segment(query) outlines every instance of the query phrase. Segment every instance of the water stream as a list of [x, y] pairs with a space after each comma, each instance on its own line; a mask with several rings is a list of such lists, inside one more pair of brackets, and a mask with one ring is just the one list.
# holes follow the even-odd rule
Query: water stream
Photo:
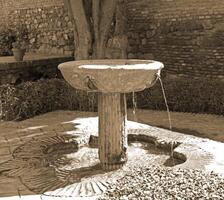
[[169, 122], [169, 128], [172, 132], [172, 124], [170, 112], [167, 100], [164, 87], [161, 77], [158, 75], [158, 77], [161, 87], [163, 95], [163, 96], [165, 103], [167, 111], [168, 118]]
[[[164, 100], [166, 107], [168, 117], [169, 123], [169, 128], [171, 132], [172, 130], [172, 124], [170, 112], [169, 107], [167, 100], [167, 99], [163, 83], [161, 78], [159, 74], [157, 74], [161, 87], [163, 95]], [[170, 154], [170, 156], [174, 163], [174, 156], [173, 158], [174, 148], [174, 141], [171, 141]]]

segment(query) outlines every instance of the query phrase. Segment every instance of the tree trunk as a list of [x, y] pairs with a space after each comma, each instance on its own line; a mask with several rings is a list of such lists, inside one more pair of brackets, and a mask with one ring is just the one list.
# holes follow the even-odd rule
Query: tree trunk
[[115, 13], [118, 0], [98, 0], [86, 1], [86, 3], [92, 3], [92, 17], [93, 18], [89, 19], [89, 13], [87, 14], [85, 9], [84, 0], [64, 0], [64, 3], [68, 10], [72, 18], [75, 25], [75, 59], [77, 60], [86, 59], [90, 59], [90, 53], [92, 53], [92, 58], [101, 59], [105, 58], [105, 50], [112, 21]]
[[99, 41], [98, 40], [94, 46], [94, 51], [93, 58], [96, 59], [104, 59], [105, 57], [105, 51], [106, 45], [103, 44]]

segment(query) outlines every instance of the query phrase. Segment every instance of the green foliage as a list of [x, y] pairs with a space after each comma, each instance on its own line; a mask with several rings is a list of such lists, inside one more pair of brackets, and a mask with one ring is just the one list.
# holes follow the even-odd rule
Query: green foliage
[[[224, 115], [224, 92], [223, 88], [224, 84], [223, 82], [218, 80], [204, 79], [202, 78], [198, 79], [184, 78], [172, 80], [167, 78], [163, 80], [168, 103], [171, 111], [183, 112], [204, 113]], [[137, 97], [138, 107], [147, 109], [166, 110], [161, 88], [158, 81], [154, 87], [137, 93]]]
[[28, 45], [28, 41], [29, 37], [28, 34], [28, 30], [26, 26], [24, 25], [18, 24], [15, 29], [14, 31], [16, 32], [14, 32], [15, 36], [15, 42], [12, 43], [13, 48], [22, 49], [26, 49], [27, 45]]
[[48, 80], [40, 80], [36, 82], [25, 82], [15, 86], [9, 85], [4, 85], [0, 87], [0, 118], [7, 120], [20, 120], [35, 116], [44, 113], [56, 110], [67, 110], [65, 109], [74, 110], [79, 110], [86, 111], [90, 110], [92, 111], [96, 110], [96, 99], [94, 93], [88, 93], [74, 89], [70, 86], [63, 80], [59, 79], [50, 79]]
[[28, 31], [25, 25], [18, 24], [16, 27], [11, 28], [5, 25], [4, 27], [3, 24], [0, 28], [0, 56], [9, 56], [13, 55], [12, 50], [12, 48], [26, 49], [28, 42], [29, 37], [28, 36]]
[[[74, 89], [63, 80], [59, 79], [50, 79], [48, 80], [40, 80], [36, 82], [25, 82], [15, 86], [7, 85], [0, 86], [0, 118], [7, 120], [20, 120], [44, 113], [56, 110], [69, 110], [92, 111], [97, 111], [97, 99], [95, 93], [89, 93]], [[171, 111], [202, 113], [206, 113], [224, 115], [224, 97], [223, 82], [217, 80], [197, 79], [199, 80], [191, 79], [177, 79], [173, 80], [165, 78], [164, 81], [164, 85], [167, 97], [167, 100]], [[141, 92], [136, 93], [138, 108], [162, 110], [166, 109], [159, 81], [153, 88], [147, 89]], [[128, 107], [132, 107], [132, 94], [127, 94]]]
[[12, 43], [15, 42], [16, 36], [15, 38], [15, 34], [13, 30], [5, 26], [1, 26], [0, 29], [0, 56], [8, 56], [12, 55], [12, 50], [11, 52], [12, 47]]

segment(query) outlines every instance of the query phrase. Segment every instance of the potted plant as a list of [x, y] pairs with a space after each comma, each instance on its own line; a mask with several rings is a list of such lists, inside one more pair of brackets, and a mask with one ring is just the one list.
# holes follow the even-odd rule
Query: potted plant
[[15, 39], [16, 37], [15, 42], [12, 43], [13, 48], [12, 50], [14, 57], [16, 61], [22, 61], [25, 54], [28, 41], [28, 34], [27, 29], [23, 26], [20, 27], [16, 30]]
[[14, 57], [16, 61], [22, 61], [26, 51], [26, 45], [25, 47], [24, 42], [17, 41], [12, 44], [13, 48], [12, 50]]
[[0, 56], [11, 56], [13, 55], [12, 50], [12, 43], [15, 42], [15, 36], [13, 30], [5, 25], [4, 27], [4, 25], [0, 27]]

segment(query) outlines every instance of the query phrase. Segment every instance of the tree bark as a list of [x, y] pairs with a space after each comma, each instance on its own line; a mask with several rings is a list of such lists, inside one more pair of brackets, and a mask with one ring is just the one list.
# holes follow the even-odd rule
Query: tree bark
[[88, 59], [89, 59], [89, 54], [91, 50], [92, 46], [92, 39], [91, 35], [90, 26], [87, 19], [84, 7], [83, 1], [81, 0], [66, 0], [67, 3], [69, 7], [70, 12], [72, 12], [72, 16], [75, 24], [75, 40], [76, 38], [75, 45], [75, 59], [79, 60]]
[[99, 36], [96, 43], [96, 56], [100, 58], [104, 58], [105, 56], [105, 50], [108, 39], [112, 21], [116, 11], [116, 7], [118, 2], [118, 0], [103, 0], [103, 2], [101, 6], [101, 11], [99, 27]]
[[[91, 19], [89, 19], [85, 9], [83, 0], [64, 0], [65, 6], [67, 7], [71, 17], [72, 17], [75, 25], [75, 60], [88, 59], [90, 58], [90, 53], [92, 53], [92, 58], [101, 59], [105, 58], [105, 50], [112, 21], [115, 13], [118, 0], [92, 0], [92, 24], [91, 24]], [[86, 1], [87, 4], [91, 2]], [[94, 38], [91, 38], [93, 34]]]

